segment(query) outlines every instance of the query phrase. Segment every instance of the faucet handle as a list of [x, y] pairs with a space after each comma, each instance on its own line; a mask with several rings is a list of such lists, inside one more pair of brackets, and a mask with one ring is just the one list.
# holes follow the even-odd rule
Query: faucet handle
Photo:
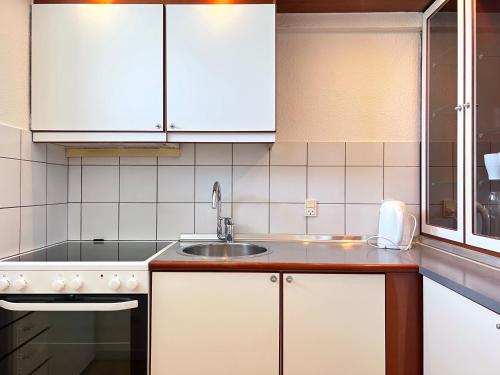
[[223, 217], [224, 223], [224, 233], [226, 241], [231, 242], [233, 242], [234, 238], [234, 223], [231, 217], [226, 217], [224, 219]]

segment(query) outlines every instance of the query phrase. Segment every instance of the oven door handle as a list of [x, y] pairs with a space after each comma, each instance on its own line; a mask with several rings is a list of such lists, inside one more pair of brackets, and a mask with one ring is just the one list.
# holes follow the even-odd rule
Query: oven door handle
[[133, 309], [138, 307], [138, 300], [133, 300], [120, 302], [98, 303], [60, 303], [18, 302], [11, 302], [4, 300], [0, 300], [0, 307], [10, 311], [85, 311], [120, 311]]

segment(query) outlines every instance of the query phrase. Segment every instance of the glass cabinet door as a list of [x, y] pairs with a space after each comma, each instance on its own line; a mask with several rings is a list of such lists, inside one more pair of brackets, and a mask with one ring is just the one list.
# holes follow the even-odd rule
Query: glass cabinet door
[[424, 167], [422, 175], [422, 232], [457, 241], [463, 241], [463, 132], [464, 120], [463, 99], [464, 95], [463, 76], [463, 0], [438, 0], [424, 13], [423, 34], [423, 51], [422, 130], [422, 162]]
[[467, 174], [466, 182], [467, 242], [472, 245], [492, 250], [500, 251], [500, 0], [466, 0], [465, 4], [466, 20], [466, 104], [466, 158]]

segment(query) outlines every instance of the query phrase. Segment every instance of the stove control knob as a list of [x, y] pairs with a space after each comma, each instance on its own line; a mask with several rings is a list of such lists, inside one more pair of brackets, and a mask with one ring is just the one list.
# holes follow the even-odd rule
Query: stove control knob
[[108, 283], [108, 287], [113, 290], [117, 290], [120, 288], [121, 284], [120, 279], [117, 277], [119, 276], [114, 276], [113, 279], [112, 277]]
[[17, 290], [22, 290], [27, 286], [27, 282], [26, 281], [23, 277], [19, 277], [19, 278], [13, 281], [13, 287]]
[[132, 277], [128, 279], [126, 283], [126, 287], [129, 291], [133, 291], [134, 290], [138, 287], [139, 283], [137, 279], [133, 276]]
[[58, 292], [62, 291], [65, 287], [65, 283], [63, 279], [57, 278], [59, 279], [54, 280], [51, 284], [52, 289], [57, 292]]
[[71, 289], [76, 291], [80, 289], [83, 285], [83, 282], [79, 276], [77, 276], [71, 280], [69, 284], [69, 285]]
[[1, 278], [0, 279], [0, 290], [4, 290], [8, 288], [10, 286], [10, 282], [8, 278], [4, 277], [3, 277]]

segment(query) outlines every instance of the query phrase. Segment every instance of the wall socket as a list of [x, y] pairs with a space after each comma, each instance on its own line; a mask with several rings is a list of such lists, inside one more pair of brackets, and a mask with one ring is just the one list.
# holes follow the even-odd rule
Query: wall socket
[[318, 201], [313, 199], [309, 199], [305, 201], [305, 216], [308, 217], [316, 217], [318, 213], [317, 211], [318, 211], [317, 207], [318, 205]]

